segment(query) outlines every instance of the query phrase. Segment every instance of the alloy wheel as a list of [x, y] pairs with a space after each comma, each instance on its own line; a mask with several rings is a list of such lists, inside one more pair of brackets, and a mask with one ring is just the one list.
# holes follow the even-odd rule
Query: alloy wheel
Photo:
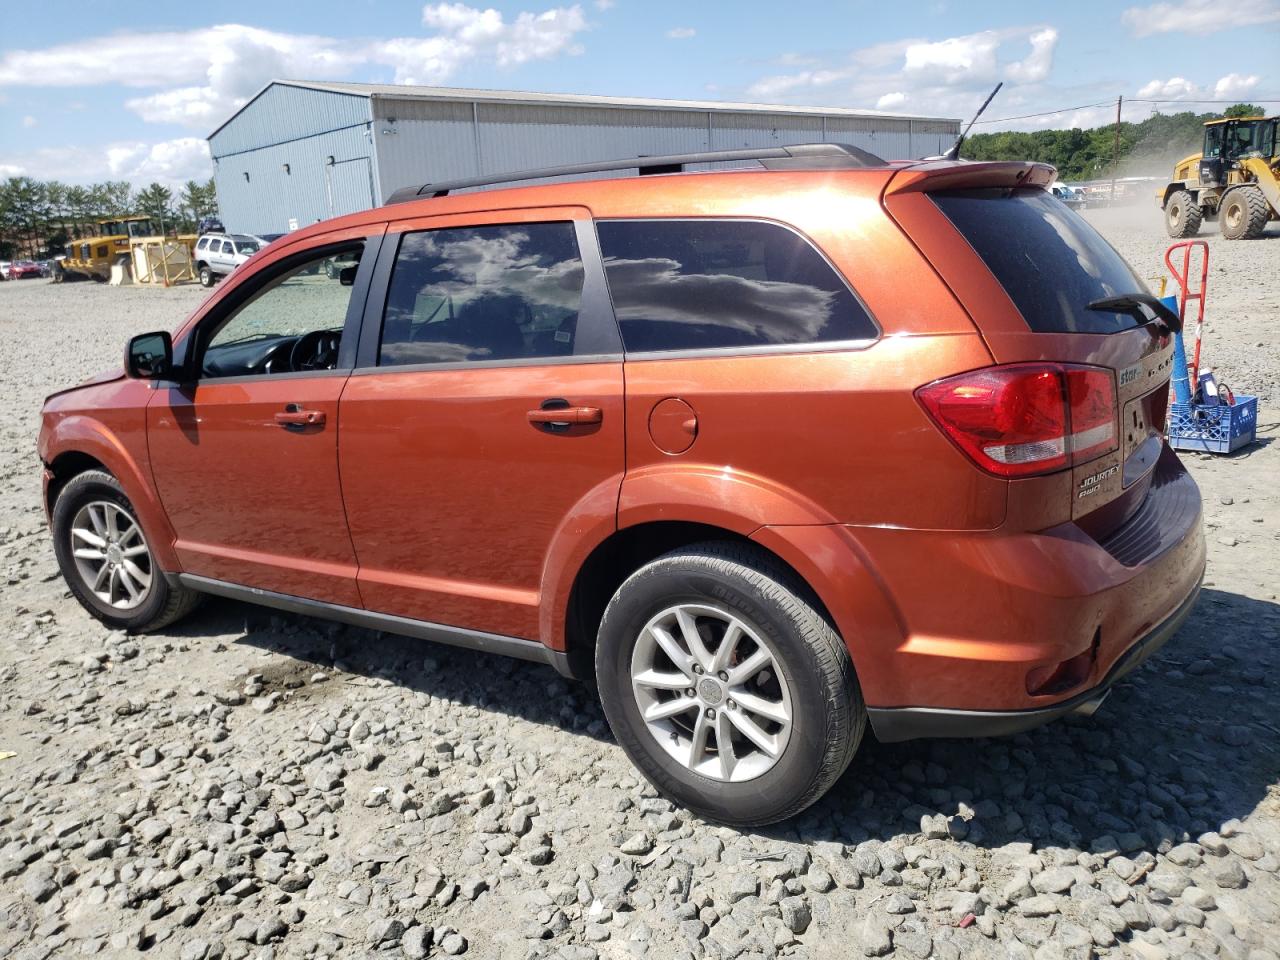
[[118, 503], [99, 500], [86, 503], [76, 512], [70, 527], [71, 550], [81, 581], [98, 600], [117, 610], [131, 610], [141, 605], [150, 593], [154, 569], [148, 546], [136, 520]]
[[653, 617], [641, 632], [631, 655], [632, 688], [642, 719], [657, 743], [688, 770], [713, 780], [739, 782], [757, 778], [773, 768], [783, 754], [791, 734], [793, 719], [791, 694], [774, 650], [756, 629], [735, 614], [711, 605], [689, 603], [672, 606]]

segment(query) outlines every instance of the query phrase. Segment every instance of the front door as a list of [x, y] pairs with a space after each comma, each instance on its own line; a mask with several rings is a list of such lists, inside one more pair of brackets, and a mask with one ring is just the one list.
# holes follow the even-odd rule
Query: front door
[[519, 212], [504, 221], [476, 226], [459, 218], [432, 218], [390, 225], [377, 272], [387, 293], [372, 289], [358, 365], [341, 400], [340, 466], [348, 519], [360, 565], [360, 592], [370, 610], [504, 635], [536, 640], [542, 573], [558, 531], [602, 514], [612, 523], [624, 466], [623, 381], [620, 342], [608, 303], [588, 212], [574, 208]]
[[[346, 525], [337, 467], [339, 399], [350, 370], [364, 296], [352, 294], [366, 288], [375, 246], [362, 236], [279, 258], [248, 276], [202, 318], [187, 339], [184, 383], [160, 387], [148, 407], [148, 442], [157, 489], [177, 536], [176, 547], [184, 572], [279, 593], [359, 607], [354, 554]], [[358, 268], [350, 265], [368, 248], [371, 256]]]

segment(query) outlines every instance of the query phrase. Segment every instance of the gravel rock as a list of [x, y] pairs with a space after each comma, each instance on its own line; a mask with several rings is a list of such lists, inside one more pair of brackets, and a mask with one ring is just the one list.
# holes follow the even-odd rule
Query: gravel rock
[[1047, 895], [1037, 895], [1021, 901], [1017, 904], [1017, 909], [1020, 914], [1027, 917], [1045, 917], [1059, 913], [1061, 905], [1058, 897]]
[[654, 843], [652, 837], [642, 831], [634, 834], [625, 841], [620, 847], [621, 852], [630, 856], [641, 856], [647, 854], [653, 849]]
[[812, 920], [812, 913], [808, 902], [802, 897], [794, 896], [783, 899], [779, 904], [783, 924], [793, 933], [802, 934], [807, 930]]
[[862, 949], [865, 956], [874, 957], [888, 955], [893, 949], [893, 936], [890, 926], [875, 914], [868, 914], [864, 922], [862, 930]]
[[[0, 400], [14, 416], [0, 436], [0, 533], [8, 655], [0, 664], [0, 725], [13, 756], [0, 769], [0, 954], [20, 960], [138, 955], [193, 960], [481, 956], [533, 960], [774, 960], [850, 955], [989, 960], [1133, 956], [1135, 960], [1278, 960], [1280, 857], [1275, 768], [1264, 761], [1275, 724], [1274, 652], [1280, 648], [1280, 506], [1273, 494], [1280, 444], [1258, 445], [1231, 457], [1181, 457], [1203, 490], [1209, 566], [1200, 600], [1178, 634], [1089, 720], [1066, 720], [1005, 739], [867, 746], [858, 774], [792, 821], [760, 832], [725, 829], [675, 808], [646, 785], [611, 738], [594, 696], [546, 668], [243, 605], [210, 604], [179, 626], [136, 638], [108, 630], [81, 611], [58, 578], [42, 513], [40, 471], [30, 452], [41, 397], [117, 362], [127, 334], [173, 327], [205, 298], [199, 287], [147, 288], [0, 282], [0, 355], [20, 376], [0, 377]], [[1262, 241], [1228, 244], [1206, 228], [1213, 263], [1206, 346], [1213, 369], [1239, 392], [1258, 395], [1264, 432], [1280, 407], [1280, 341], [1271, 335], [1280, 302], [1273, 266], [1280, 224]], [[1167, 242], [1155, 209], [1086, 210], [1144, 276], [1158, 268]]]

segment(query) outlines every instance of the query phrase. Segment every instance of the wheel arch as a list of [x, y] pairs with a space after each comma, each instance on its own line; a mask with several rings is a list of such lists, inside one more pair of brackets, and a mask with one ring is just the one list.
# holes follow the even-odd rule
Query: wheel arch
[[1198, 205], [1200, 201], [1198, 188], [1190, 186], [1187, 181], [1173, 181], [1166, 185], [1164, 189], [1161, 205], [1162, 210], [1166, 207], [1170, 198], [1176, 193], [1181, 192], [1187, 192]]
[[174, 533], [150, 480], [149, 469], [139, 464], [122, 442], [101, 423], [86, 416], [70, 416], [60, 420], [49, 437], [43, 453], [48, 478], [45, 494], [47, 511], [50, 516], [58, 494], [69, 480], [88, 469], [102, 469], [116, 479], [136, 511], [156, 560], [165, 572], [180, 572], [181, 568], [173, 545]]
[[575, 677], [590, 681], [594, 672], [594, 653], [598, 630], [605, 608], [622, 583], [639, 568], [673, 550], [711, 541], [736, 543], [754, 546], [804, 590], [817, 611], [835, 627], [835, 622], [825, 603], [799, 571], [775, 550], [738, 530], [703, 522], [687, 520], [650, 520], [616, 530], [593, 548], [577, 570], [569, 590], [564, 618], [563, 644], [570, 670]]

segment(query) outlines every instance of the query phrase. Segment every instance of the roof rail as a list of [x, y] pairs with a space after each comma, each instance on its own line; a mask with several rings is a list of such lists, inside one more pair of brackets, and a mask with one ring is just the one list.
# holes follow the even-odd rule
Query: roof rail
[[836, 170], [886, 166], [884, 159], [855, 146], [835, 143], [812, 143], [787, 146], [725, 150], [663, 156], [644, 156], [624, 159], [583, 163], [444, 181], [399, 189], [388, 199], [387, 205], [429, 197], [444, 197], [454, 190], [521, 181], [631, 169], [636, 169], [640, 175], [679, 173], [688, 165], [736, 161], [757, 160], [767, 169], [812, 170]]

